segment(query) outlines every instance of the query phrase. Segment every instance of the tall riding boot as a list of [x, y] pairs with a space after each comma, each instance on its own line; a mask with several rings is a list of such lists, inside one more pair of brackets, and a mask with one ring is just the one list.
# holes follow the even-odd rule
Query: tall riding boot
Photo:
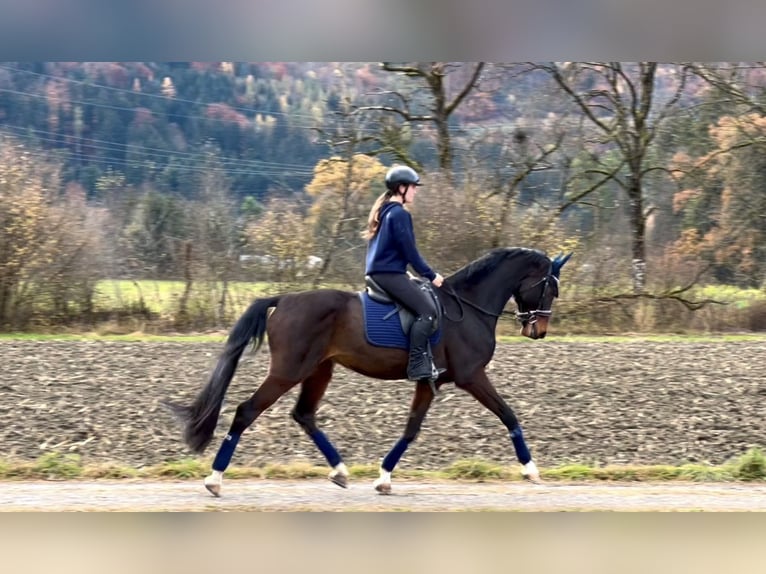
[[432, 321], [419, 317], [413, 323], [410, 330], [410, 339], [409, 362], [407, 370], [407, 375], [408, 379], [413, 381], [428, 380], [434, 379], [438, 376], [438, 372], [434, 366], [429, 342], [429, 338], [432, 333]]

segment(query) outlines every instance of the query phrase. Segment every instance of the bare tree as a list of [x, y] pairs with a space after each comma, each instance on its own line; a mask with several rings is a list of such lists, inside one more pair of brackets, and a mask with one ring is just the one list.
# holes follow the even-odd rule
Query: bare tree
[[600, 150], [615, 149], [620, 160], [616, 162], [602, 162], [597, 154], [593, 154], [597, 165], [587, 174], [598, 178], [593, 184], [565, 202], [562, 211], [609, 182], [615, 182], [627, 195], [630, 230], [632, 282], [634, 293], [644, 293], [646, 284], [646, 222], [649, 212], [645, 203], [645, 182], [649, 172], [666, 169], [650, 161], [651, 150], [660, 126], [676, 108], [685, 90], [689, 69], [687, 65], [663, 67], [663, 80], [672, 86], [668, 89], [658, 92], [658, 65], [655, 61], [626, 64], [620, 62], [552, 63], [531, 65], [533, 69], [545, 71], [588, 121], [598, 135], [592, 143]]
[[[395, 91], [387, 91], [380, 94], [390, 96], [396, 103], [381, 105], [362, 106], [359, 110], [370, 111], [378, 111], [397, 115], [408, 125], [423, 123], [431, 124], [436, 128], [438, 164], [449, 180], [453, 179], [453, 149], [451, 141], [449, 126], [450, 117], [466, 98], [477, 86], [485, 63], [481, 61], [475, 65], [469, 79], [461, 86], [451, 90], [448, 81], [450, 71], [456, 69], [455, 65], [443, 62], [407, 64], [396, 64], [389, 62], [383, 62], [380, 67], [385, 71], [402, 74], [407, 77], [416, 79], [426, 87], [430, 100], [428, 113], [417, 112], [420, 107], [411, 94], [406, 94]], [[456, 94], [450, 100], [450, 91]]]
[[326, 277], [329, 270], [343, 252], [353, 251], [364, 246], [360, 236], [365, 224], [362, 220], [373, 199], [375, 183], [382, 184], [386, 168], [374, 157], [387, 150], [376, 145], [380, 143], [376, 136], [369, 134], [371, 127], [355, 105], [346, 99], [337, 113], [336, 121], [330, 128], [318, 131], [333, 153], [332, 157], [319, 163], [315, 169], [314, 178], [305, 190], [316, 199], [311, 211], [318, 223], [329, 217], [331, 221], [317, 227], [316, 231], [322, 235], [322, 261], [313, 279], [313, 286], [317, 287]]
[[499, 209], [496, 216], [493, 236], [490, 244], [492, 248], [499, 247], [503, 244], [506, 229], [513, 205], [517, 198], [522, 185], [532, 173], [548, 170], [554, 167], [551, 158], [560, 148], [565, 135], [563, 131], [554, 134], [553, 140], [543, 144], [532, 141], [531, 135], [526, 130], [518, 129], [514, 133], [512, 139], [514, 146], [506, 146], [500, 159], [503, 166], [510, 169], [511, 173], [510, 177], [502, 179], [496, 177], [496, 183], [485, 197], [498, 197], [500, 201]]
[[332, 232], [323, 254], [322, 261], [313, 279], [313, 288], [318, 287], [329, 269], [339, 247], [341, 237], [348, 219], [352, 188], [351, 183], [353, 176], [353, 158], [364, 139], [359, 132], [358, 119], [348, 100], [342, 103], [342, 109], [338, 112], [343, 121], [337, 128], [335, 133], [319, 132], [326, 137], [326, 143], [333, 152], [340, 152], [338, 160], [345, 162], [345, 167], [341, 190], [341, 207], [332, 227]]
[[763, 93], [763, 73], [766, 68], [766, 62], [754, 62], [752, 63], [718, 63], [714, 64], [702, 63], [693, 63], [688, 66], [691, 72], [724, 95], [728, 96], [730, 102], [742, 106], [745, 111], [754, 111], [762, 115], [766, 115], [766, 107], [761, 100]]
[[[237, 219], [235, 206], [231, 196], [229, 184], [226, 178], [219, 176], [213, 168], [219, 160], [217, 154], [212, 150], [205, 154], [204, 165], [209, 168], [201, 175], [196, 204], [196, 231], [199, 247], [196, 251], [201, 252], [207, 277], [220, 284], [220, 292], [215, 308], [216, 321], [220, 324], [225, 323], [229, 294], [229, 284], [237, 267], [239, 249], [243, 240], [242, 222]], [[177, 255], [183, 262], [185, 281], [189, 282], [190, 251]]]

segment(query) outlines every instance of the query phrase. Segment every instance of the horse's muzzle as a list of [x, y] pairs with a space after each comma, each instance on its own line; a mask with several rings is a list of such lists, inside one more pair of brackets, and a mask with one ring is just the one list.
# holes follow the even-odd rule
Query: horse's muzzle
[[548, 317], [536, 317], [530, 321], [522, 323], [521, 333], [522, 335], [535, 340], [538, 339], [544, 339], [547, 333], [548, 321]]

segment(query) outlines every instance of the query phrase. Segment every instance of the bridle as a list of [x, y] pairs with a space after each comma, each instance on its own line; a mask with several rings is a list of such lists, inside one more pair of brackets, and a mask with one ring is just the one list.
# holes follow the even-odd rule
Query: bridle
[[531, 289], [543, 283], [543, 287], [541, 295], [535, 309], [523, 312], [516, 312], [515, 315], [517, 319], [522, 323], [527, 323], [530, 325], [534, 325], [537, 321], [538, 317], [549, 317], [553, 314], [551, 308], [547, 309], [541, 309], [544, 302], [547, 291], [552, 281], [555, 281], [556, 286], [558, 286], [559, 280], [557, 277], [549, 272], [545, 277], [528, 288]]
[[[527, 323], [533, 326], [537, 321], [537, 317], [549, 317], [553, 314], [551, 308], [547, 309], [541, 309], [550, 284], [551, 280], [555, 281], [558, 287], [559, 279], [549, 272], [546, 276], [526, 289], [524, 290], [530, 290], [544, 282], [544, 284], [540, 298], [534, 310], [522, 312], [518, 311], [514, 312], [516, 319], [523, 323]], [[445, 307], [443, 313], [444, 317], [449, 320], [455, 322], [459, 322], [463, 320], [465, 312], [464, 313], [463, 304], [471, 307], [489, 316], [497, 318], [509, 312], [503, 311], [496, 313], [488, 310], [458, 295], [450, 285], [447, 290], [448, 285], [444, 283], [443, 290], [456, 299], [460, 313], [460, 317], [456, 319], [450, 318]]]

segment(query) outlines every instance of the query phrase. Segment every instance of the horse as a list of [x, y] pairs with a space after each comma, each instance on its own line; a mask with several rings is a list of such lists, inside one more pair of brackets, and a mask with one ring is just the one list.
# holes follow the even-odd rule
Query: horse
[[[223, 474], [230, 462], [242, 433], [266, 410], [293, 387], [301, 387], [291, 415], [322, 453], [331, 469], [328, 478], [340, 487], [347, 487], [349, 472], [337, 450], [317, 424], [316, 412], [332, 378], [334, 367], [337, 363], [364, 376], [382, 380], [406, 380], [407, 350], [371, 345], [365, 334], [365, 316], [360, 294], [334, 289], [316, 289], [256, 299], [234, 324], [209, 380], [189, 406], [164, 402], [185, 425], [183, 437], [191, 451], [201, 454], [212, 440], [225, 394], [244, 351], [251, 342], [257, 351], [266, 336], [270, 354], [269, 372], [252, 396], [237, 406], [235, 416], [212, 464], [211, 474], [204, 479], [204, 485], [213, 496], [220, 496]], [[416, 381], [409, 416], [402, 435], [380, 463], [379, 476], [372, 486], [381, 494], [391, 494], [391, 474], [406, 449], [415, 440], [439, 386], [450, 382], [467, 392], [501, 420], [507, 429], [524, 477], [536, 483], [541, 478], [526, 444], [522, 428], [513, 410], [498, 393], [484, 370], [494, 355], [496, 324], [511, 297], [517, 306], [516, 317], [521, 323], [520, 334], [532, 339], [543, 339], [547, 332], [554, 300], [559, 294], [559, 271], [573, 253], [551, 259], [538, 250], [515, 247], [494, 249], [447, 277], [436, 291], [442, 312], [439, 341], [433, 347], [434, 362], [440, 372], [436, 381]]]

